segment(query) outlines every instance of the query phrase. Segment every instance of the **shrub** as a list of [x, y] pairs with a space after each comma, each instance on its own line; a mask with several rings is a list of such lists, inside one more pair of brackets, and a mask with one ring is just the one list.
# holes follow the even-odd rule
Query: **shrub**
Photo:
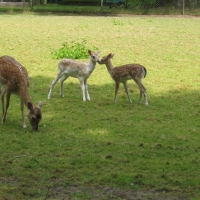
[[[62, 44], [62, 47], [58, 50], [54, 50], [52, 53], [54, 59], [68, 58], [77, 59], [81, 59], [88, 58], [88, 48], [85, 46], [86, 40], [82, 40], [81, 42], [73, 41], [69, 45], [67, 42]], [[96, 49], [98, 48], [94, 47], [92, 48]]]
[[100, 5], [100, 0], [80, 0], [76, 1], [70, 0], [57, 0], [57, 3], [63, 5]]

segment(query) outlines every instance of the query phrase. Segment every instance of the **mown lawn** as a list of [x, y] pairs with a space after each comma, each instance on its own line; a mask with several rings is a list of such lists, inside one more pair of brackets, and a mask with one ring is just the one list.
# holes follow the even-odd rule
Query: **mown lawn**
[[[41, 99], [43, 103], [43, 119], [37, 132], [32, 132], [27, 118], [27, 129], [22, 129], [20, 122], [19, 97], [12, 96], [7, 118], [6, 124], [0, 126], [0, 199], [47, 199], [48, 188], [58, 186], [67, 187], [74, 184], [81, 186], [107, 186], [135, 190], [148, 190], [152, 189], [177, 194], [181, 193], [190, 199], [200, 199], [200, 171], [199, 167], [200, 157], [199, 153], [200, 147], [199, 141], [200, 125], [200, 96], [199, 92], [200, 84], [200, 48], [199, 44], [200, 34], [200, 19], [195, 17], [188, 17], [119, 16], [121, 17], [111, 16], [106, 17], [46, 14], [4, 14], [0, 13], [0, 55], [11, 55], [27, 68], [30, 78], [30, 91], [33, 102], [37, 104]], [[78, 80], [70, 78], [64, 84], [65, 98], [60, 98], [59, 93], [59, 82], [54, 89], [51, 100], [46, 100], [50, 84], [56, 76], [58, 60], [52, 58], [51, 52], [61, 47], [63, 42], [81, 41], [86, 39], [86, 46], [92, 50], [97, 46], [101, 52], [101, 56], [111, 53], [115, 54], [113, 62], [116, 66], [127, 63], [138, 63], [144, 65], [147, 69], [147, 76], [143, 82], [147, 89], [149, 106], [138, 105], [139, 92], [135, 83], [129, 80], [129, 89], [134, 103], [130, 104], [121, 85], [117, 103], [113, 103], [114, 93], [114, 82], [110, 77], [105, 66], [98, 64], [88, 81], [91, 101], [83, 102]], [[74, 198], [75, 199], [86, 199], [86, 196]]]

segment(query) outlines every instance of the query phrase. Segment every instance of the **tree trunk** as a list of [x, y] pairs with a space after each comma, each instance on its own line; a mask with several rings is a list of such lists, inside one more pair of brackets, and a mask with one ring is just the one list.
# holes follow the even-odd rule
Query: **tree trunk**
[[103, 0], [101, 0], [101, 14], [103, 14]]

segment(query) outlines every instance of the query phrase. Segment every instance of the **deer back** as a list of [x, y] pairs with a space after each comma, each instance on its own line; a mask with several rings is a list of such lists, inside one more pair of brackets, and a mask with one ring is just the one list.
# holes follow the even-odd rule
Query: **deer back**
[[29, 85], [29, 79], [28, 74], [26, 68], [25, 68], [13, 58], [9, 56], [3, 56], [1, 57], [0, 58], [0, 83], [2, 87], [6, 87], [6, 90], [8, 90], [12, 93], [14, 93], [19, 95], [21, 89], [26, 90]]
[[87, 64], [85, 63], [79, 62], [75, 60], [71, 59], [67, 59], [66, 58], [62, 59], [58, 64], [58, 67], [59, 71], [65, 73], [63, 74], [68, 74], [69, 76], [76, 77], [84, 76], [84, 75], [87, 71]]

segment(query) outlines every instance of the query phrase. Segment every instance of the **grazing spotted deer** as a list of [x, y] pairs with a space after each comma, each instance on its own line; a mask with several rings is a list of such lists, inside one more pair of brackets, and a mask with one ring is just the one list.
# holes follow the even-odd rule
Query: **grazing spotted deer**
[[[43, 103], [39, 102], [38, 106], [34, 106], [30, 98], [29, 91], [28, 92], [29, 83], [29, 79], [28, 74], [26, 68], [25, 68], [12, 57], [8, 56], [2, 56], [0, 59], [0, 96], [2, 104], [2, 112], [3, 116], [2, 120], [2, 124], [4, 124], [6, 120], [6, 116], [9, 105], [10, 99], [11, 94], [15, 94], [19, 96], [20, 96], [21, 104], [22, 125], [25, 129], [26, 125], [24, 119], [24, 103], [28, 110], [28, 117], [32, 130], [36, 131], [38, 129], [38, 125], [42, 117], [41, 110], [42, 104]], [[4, 105], [4, 97], [6, 94], [6, 108]]]
[[118, 91], [120, 82], [121, 83], [123, 83], [124, 87], [130, 103], [132, 103], [129, 93], [127, 84], [127, 80], [133, 79], [138, 86], [139, 86], [140, 92], [140, 96], [139, 103], [141, 103], [142, 99], [142, 93], [144, 96], [145, 100], [145, 104], [148, 105], [147, 95], [146, 93], [146, 89], [143, 85], [142, 83], [142, 79], [146, 76], [147, 72], [145, 67], [141, 65], [137, 64], [128, 64], [116, 67], [114, 67], [111, 61], [114, 55], [114, 54], [111, 53], [106, 56], [105, 56], [97, 63], [101, 64], [105, 64], [109, 73], [114, 81], [115, 81], [116, 86], [115, 87], [115, 94], [114, 101], [116, 104], [116, 98]]
[[86, 101], [86, 96], [88, 100], [90, 100], [90, 96], [88, 90], [87, 80], [93, 71], [97, 62], [99, 61], [99, 51], [97, 52], [91, 52], [89, 49], [88, 52], [90, 59], [89, 63], [78, 62], [78, 61], [71, 59], [62, 59], [58, 64], [58, 72], [57, 76], [52, 83], [51, 87], [50, 85], [50, 90], [48, 95], [48, 99], [52, 98], [51, 97], [52, 91], [55, 85], [60, 78], [60, 94], [63, 98], [64, 97], [63, 90], [63, 83], [67, 78], [71, 76], [72, 77], [77, 78], [79, 79], [82, 91], [83, 102], [84, 101]]

